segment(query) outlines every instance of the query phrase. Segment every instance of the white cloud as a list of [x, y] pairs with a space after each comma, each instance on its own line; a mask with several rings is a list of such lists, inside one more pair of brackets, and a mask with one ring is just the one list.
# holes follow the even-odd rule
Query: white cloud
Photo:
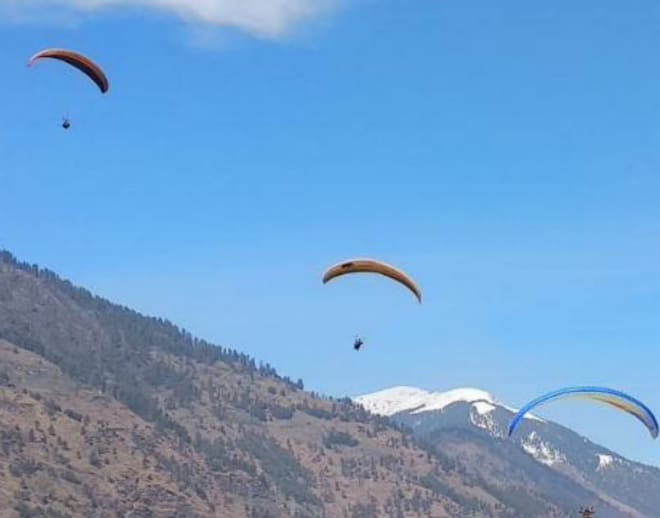
[[166, 12], [176, 15], [186, 22], [221, 27], [234, 27], [260, 37], [273, 38], [281, 37], [294, 26], [328, 8], [332, 0], [0, 0], [0, 6], [3, 14], [10, 16], [12, 20], [23, 20], [35, 16], [40, 16], [40, 10], [44, 9], [51, 14], [62, 9], [67, 9], [71, 12], [92, 13], [112, 8], [144, 8]]

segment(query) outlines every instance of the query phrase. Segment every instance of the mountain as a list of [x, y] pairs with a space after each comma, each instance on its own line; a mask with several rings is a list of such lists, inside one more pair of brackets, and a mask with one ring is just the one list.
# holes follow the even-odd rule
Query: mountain
[[374, 414], [392, 416], [405, 411], [410, 414], [418, 414], [442, 409], [452, 404], [459, 402], [473, 403], [474, 408], [480, 413], [486, 413], [492, 410], [496, 402], [490, 394], [482, 390], [471, 388], [460, 388], [445, 392], [430, 392], [412, 387], [395, 387], [355, 398], [356, 402]]
[[[442, 392], [430, 392], [412, 387], [395, 387], [355, 398], [355, 402], [376, 415], [386, 416], [409, 429], [417, 438], [429, 441], [442, 449], [449, 457], [465, 466], [478, 466], [479, 475], [489, 480], [497, 479], [505, 469], [507, 478], [529, 488], [529, 492], [563, 487], [568, 479], [574, 488], [581, 487], [601, 500], [599, 516], [660, 517], [660, 469], [628, 460], [607, 449], [593, 443], [564, 427], [528, 414], [511, 439], [506, 439], [507, 428], [516, 410], [501, 403], [487, 392], [472, 388], [463, 388]], [[544, 474], [541, 479], [536, 476], [540, 473]]]
[[[338, 399], [305, 392], [302, 380], [293, 380], [233, 349], [208, 343], [163, 319], [145, 316], [79, 288], [50, 271], [19, 261], [7, 252], [0, 252], [0, 507], [3, 517], [150, 517], [297, 518], [456, 517], [552, 518], [573, 516], [580, 505], [596, 505], [600, 517], [655, 516], [655, 472], [601, 449], [600, 468], [587, 479], [585, 467], [574, 463], [565, 471], [539, 462], [526, 451], [492, 433], [509, 412], [483, 393], [458, 391], [445, 404], [429, 399], [388, 416], [376, 415], [348, 398]], [[538, 449], [547, 444], [570, 459], [584, 457], [585, 464], [594, 445], [574, 443], [569, 431], [551, 426], [539, 430]], [[635, 490], [626, 498], [621, 480]], [[571, 443], [555, 443], [553, 432]], [[488, 403], [494, 410], [477, 413]], [[632, 479], [631, 468], [640, 470]]]

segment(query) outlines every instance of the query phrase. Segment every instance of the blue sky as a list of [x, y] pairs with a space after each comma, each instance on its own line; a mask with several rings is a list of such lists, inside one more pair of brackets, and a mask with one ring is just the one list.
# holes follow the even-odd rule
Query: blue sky
[[[205, 338], [250, 353], [293, 378], [302, 377], [310, 389], [333, 395], [356, 395], [403, 383], [437, 391], [466, 385], [484, 388], [509, 405], [520, 405], [544, 391], [567, 385], [600, 384], [628, 391], [660, 413], [660, 10], [651, 0], [630, 4], [609, 0], [552, 3], [373, 0], [318, 5], [310, 0], [250, 1], [248, 12], [191, 7], [180, 16], [161, 7], [161, 1], [135, 0], [133, 9], [120, 9], [107, 0], [108, 9], [68, 10], [21, 12], [12, 1], [0, 0], [3, 120], [0, 130], [0, 244], [22, 259], [44, 265], [110, 299], [171, 320]], [[540, 413], [634, 459], [660, 465], [660, 449], [636, 420], [609, 409], [566, 403], [548, 407]], [[425, 300], [421, 307], [401, 287], [378, 278], [354, 277], [323, 286], [319, 279], [326, 266], [353, 256], [373, 256], [405, 268], [421, 285]], [[35, 51], [54, 45], [85, 51], [107, 70], [112, 90], [103, 98], [82, 75], [51, 62], [27, 70], [25, 63]], [[358, 355], [350, 347], [356, 332], [365, 336], [366, 346]], [[74, 126], [67, 133], [58, 126], [67, 110]]]

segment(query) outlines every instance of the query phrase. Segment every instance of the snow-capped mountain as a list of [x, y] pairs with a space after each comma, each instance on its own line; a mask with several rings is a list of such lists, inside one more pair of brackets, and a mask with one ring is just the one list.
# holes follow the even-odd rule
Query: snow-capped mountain
[[[493, 410], [498, 406], [515, 413], [518, 411], [496, 400], [489, 392], [475, 388], [459, 388], [443, 392], [431, 392], [418, 388], [406, 386], [397, 386], [369, 394], [352, 398], [355, 402], [361, 405], [371, 412], [379, 415], [390, 416], [405, 411], [412, 413], [419, 413], [436, 410], [440, 410], [449, 405], [459, 402], [471, 403], [481, 414]], [[526, 418], [541, 421], [538, 417], [528, 414]]]
[[[492, 418], [491, 414], [501, 408], [513, 414], [518, 411], [497, 401], [489, 392], [474, 388], [459, 388], [443, 392], [430, 392], [419, 388], [404, 386], [398, 386], [366, 395], [355, 397], [353, 400], [372, 413], [388, 417], [399, 416], [400, 420], [404, 420], [414, 428], [418, 428], [425, 422], [427, 417], [459, 403], [468, 404], [470, 408], [469, 420], [473, 425], [490, 431], [493, 435], [503, 437], [506, 432], [506, 427], [499, 427]], [[529, 413], [525, 419], [543, 422], [543, 420]], [[418, 416], [417, 420], [411, 416]]]
[[460, 388], [444, 392], [430, 392], [414, 387], [400, 386], [383, 390], [370, 394], [357, 397], [353, 400], [371, 412], [380, 415], [391, 416], [400, 412], [419, 413], [436, 410], [441, 410], [445, 407], [456, 402], [479, 403], [486, 403], [486, 408], [491, 408], [496, 402], [488, 392], [472, 388]]
[[355, 402], [371, 413], [385, 416], [409, 428], [419, 439], [431, 444], [454, 462], [459, 462], [482, 483], [484, 479], [501, 481], [502, 489], [523, 488], [532, 508], [532, 495], [560, 491], [573, 491], [575, 502], [567, 502], [567, 511], [581, 505], [595, 504], [599, 509], [598, 517], [637, 517], [660, 518], [660, 470], [628, 460], [605, 448], [593, 443], [564, 427], [528, 414], [511, 439], [506, 438], [508, 425], [516, 410], [502, 403], [486, 391], [474, 388], [460, 388], [443, 392], [433, 392], [413, 387], [399, 386], [352, 398]]

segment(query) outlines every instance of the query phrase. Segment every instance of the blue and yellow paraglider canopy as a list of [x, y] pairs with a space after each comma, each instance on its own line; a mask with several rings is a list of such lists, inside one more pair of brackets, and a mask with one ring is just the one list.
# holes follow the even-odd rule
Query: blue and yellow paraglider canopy
[[615, 408], [631, 414], [644, 424], [653, 438], [657, 438], [659, 431], [658, 422], [652, 411], [640, 401], [627, 394], [610, 388], [588, 386], [584, 387], [569, 387], [550, 392], [535, 399], [524, 406], [514, 417], [509, 425], [508, 436], [510, 437], [527, 413], [536, 407], [555, 400], [569, 397], [584, 398], [607, 404]]

